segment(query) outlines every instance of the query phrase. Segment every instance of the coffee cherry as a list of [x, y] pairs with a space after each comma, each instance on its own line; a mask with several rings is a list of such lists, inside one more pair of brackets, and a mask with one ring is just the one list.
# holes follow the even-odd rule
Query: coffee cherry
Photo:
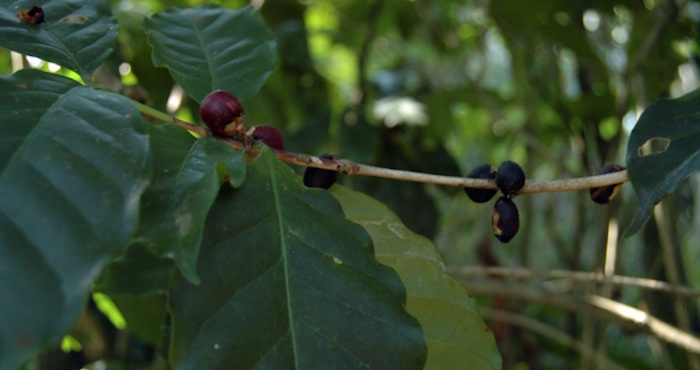
[[517, 163], [510, 161], [504, 161], [498, 168], [496, 176], [496, 182], [499, 189], [506, 195], [511, 195], [516, 193], [522, 189], [525, 183], [525, 175], [521, 167]]
[[[464, 189], [469, 198], [476, 203], [483, 203], [488, 201], [496, 194], [497, 190], [495, 189], [482, 189], [465, 187]], [[495, 180], [496, 176], [496, 168], [489, 164], [484, 164], [471, 171], [467, 176], [467, 178]]]
[[[317, 168], [307, 167], [305, 171], [303, 179], [304, 185], [308, 187], [328, 189], [337, 181], [337, 173], [336, 171]], [[318, 158], [337, 160], [337, 155], [325, 153], [319, 155]]]
[[514, 202], [506, 196], [502, 196], [495, 202], [492, 220], [492, 225], [494, 234], [501, 242], [506, 243], [510, 241], [516, 234], [519, 228], [519, 216], [517, 208]]
[[268, 125], [262, 125], [253, 127], [253, 139], [264, 143], [270, 147], [277, 150], [283, 151], [285, 150], [285, 146], [283, 137], [280, 131], [276, 127]]
[[[601, 204], [607, 204], [615, 197], [622, 185], [623, 184], [615, 184], [607, 186], [589, 189], [591, 199], [595, 202]], [[618, 165], [614, 164], [612, 165], [607, 165], [602, 168], [596, 172], [596, 175], [600, 175], [612, 173], [621, 171], [626, 169], [625, 167]]]
[[215, 90], [206, 96], [201, 102], [199, 112], [202, 122], [205, 123], [214, 134], [226, 136], [230, 136], [237, 132], [242, 120], [244, 113], [244, 108], [236, 97], [232, 94], [223, 90]]

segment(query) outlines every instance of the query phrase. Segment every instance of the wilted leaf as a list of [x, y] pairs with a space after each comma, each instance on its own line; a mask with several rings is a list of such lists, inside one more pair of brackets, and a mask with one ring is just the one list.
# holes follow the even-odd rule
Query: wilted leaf
[[375, 261], [370, 238], [361, 227], [346, 220], [337, 202], [326, 191], [302, 187], [291, 169], [275, 158], [266, 147], [261, 154], [249, 164], [246, 182], [238, 189], [224, 188], [210, 212], [198, 266], [201, 282], [199, 286], [191, 285], [181, 278], [175, 278], [171, 286], [170, 297], [173, 330], [170, 355], [172, 366], [177, 369], [289, 369], [328, 368], [421, 369], [425, 358], [425, 346], [420, 326], [404, 310], [404, 289], [395, 272]]
[[151, 170], [149, 144], [140, 113], [124, 97], [82, 86], [70, 79], [34, 70], [24, 70], [13, 75], [0, 78], [0, 109], [4, 117], [0, 121], [0, 230], [0, 288], [0, 369], [15, 369], [43, 346], [57, 342], [70, 327], [81, 311], [91, 284], [112, 255], [126, 245], [138, 217], [140, 197], [150, 178]]
[[166, 66], [175, 80], [179, 83], [187, 94], [197, 101], [201, 101], [208, 93], [216, 89], [228, 90], [242, 100], [253, 95], [258, 91], [274, 68], [276, 44], [272, 34], [267, 28], [261, 16], [250, 6], [235, 10], [227, 9], [211, 4], [187, 9], [174, 9], [146, 18], [143, 25], [148, 35], [148, 41], [153, 49], [153, 63], [157, 66]]
[[110, 4], [107, 0], [43, 1], [41, 7], [44, 13], [45, 23], [31, 24], [21, 21], [17, 13], [30, 10], [33, 6], [40, 5], [35, 1], [0, 0], [0, 46], [21, 53], [38, 57], [70, 69], [78, 73], [85, 81], [89, 81], [94, 70], [111, 54], [116, 41], [118, 28], [116, 20], [111, 14]]
[[234, 151], [228, 144], [212, 139], [196, 139], [186, 131], [177, 126], [149, 127], [154, 156], [154, 177], [151, 185], [144, 194], [143, 207], [138, 231], [133, 242], [145, 245], [158, 255], [173, 259], [180, 270], [189, 281], [197, 283], [198, 279], [195, 268], [207, 213], [217, 195], [223, 181], [228, 176], [231, 186], [239, 186], [245, 177], [244, 151]]
[[627, 148], [627, 163], [628, 173], [637, 196], [639, 207], [633, 223], [624, 234], [631, 235], [638, 231], [648, 219], [655, 205], [667, 195], [676, 190], [682, 181], [700, 168], [700, 89], [677, 99], [662, 99], [650, 105], [643, 113], [631, 134]]
[[428, 350], [428, 357], [425, 369], [501, 369], [501, 358], [492, 333], [486, 326], [478, 312], [475, 300], [462, 285], [450, 277], [438, 252], [428, 239], [412, 232], [403, 225], [400, 219], [383, 204], [361, 193], [350, 190], [341, 186], [334, 186], [333, 193], [340, 202], [348, 218], [364, 227], [372, 238], [375, 246], [375, 253], [379, 261], [395, 269], [401, 278], [407, 290], [407, 311], [418, 319], [425, 333]]

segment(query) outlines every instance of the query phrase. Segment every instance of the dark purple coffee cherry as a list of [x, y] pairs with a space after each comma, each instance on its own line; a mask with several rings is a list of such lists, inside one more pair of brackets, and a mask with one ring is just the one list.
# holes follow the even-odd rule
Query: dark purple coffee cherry
[[253, 127], [253, 139], [257, 141], [261, 141], [270, 147], [277, 150], [284, 151], [285, 149], [284, 139], [280, 131], [276, 127], [269, 125], [261, 125]]
[[236, 97], [229, 92], [222, 90], [215, 90], [206, 96], [201, 102], [199, 112], [202, 122], [207, 125], [212, 132], [217, 135], [227, 136], [231, 136], [237, 132], [243, 118], [244, 112], [244, 108]]
[[[335, 171], [311, 167], [307, 167], [305, 171], [303, 179], [304, 185], [308, 187], [328, 189], [337, 181], [337, 172]], [[318, 155], [319, 158], [337, 160], [338, 156], [331, 154], [326, 153]]]
[[513, 195], [522, 189], [525, 183], [525, 175], [521, 167], [517, 163], [510, 161], [504, 161], [498, 168], [496, 176], [496, 183], [501, 192], [506, 195]]
[[519, 216], [517, 208], [514, 202], [506, 196], [502, 196], [495, 202], [492, 218], [492, 225], [494, 234], [501, 242], [506, 243], [510, 241], [516, 234], [519, 228]]
[[[615, 197], [622, 185], [621, 183], [596, 188], [592, 188], [589, 190], [591, 199], [595, 202], [601, 204], [607, 204]], [[612, 173], [621, 171], [627, 168], [619, 165], [614, 164], [612, 165], [607, 165], [602, 168], [596, 172], [596, 175], [600, 175]]]
[[[476, 203], [483, 203], [489, 201], [496, 193], [498, 189], [485, 189], [464, 187], [464, 189], [469, 198]], [[484, 164], [471, 171], [467, 176], [467, 178], [495, 180], [496, 176], [496, 168], [489, 164]]]

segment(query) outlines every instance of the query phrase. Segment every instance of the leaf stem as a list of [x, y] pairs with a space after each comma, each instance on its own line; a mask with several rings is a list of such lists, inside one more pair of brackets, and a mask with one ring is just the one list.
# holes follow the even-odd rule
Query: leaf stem
[[190, 123], [181, 120], [175, 117], [148, 106], [132, 99], [129, 99], [137, 108], [142, 114], [147, 115], [156, 119], [163, 122], [177, 125], [187, 130], [196, 134], [201, 137], [205, 137], [209, 136], [208, 131], [202, 127], [194, 125]]

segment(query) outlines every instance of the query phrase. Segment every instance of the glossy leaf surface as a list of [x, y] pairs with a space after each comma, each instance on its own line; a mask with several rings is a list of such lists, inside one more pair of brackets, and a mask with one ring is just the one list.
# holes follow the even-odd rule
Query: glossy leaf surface
[[143, 208], [138, 231], [134, 238], [134, 243], [143, 244], [159, 256], [172, 258], [182, 273], [189, 281], [197, 283], [198, 279], [195, 268], [207, 214], [218, 193], [219, 189], [227, 177], [231, 186], [239, 186], [245, 177], [244, 151], [236, 151], [226, 144], [212, 139], [196, 139], [180, 127], [170, 125], [161, 127], [149, 127], [150, 135], [154, 151], [154, 175], [153, 182], [144, 195]]
[[211, 91], [221, 89], [231, 92], [240, 99], [248, 98], [258, 91], [275, 66], [276, 46], [272, 33], [268, 30], [261, 16], [251, 6], [233, 10], [210, 4], [195, 8], [183, 9], [174, 9], [148, 17], [143, 25], [148, 35], [148, 41], [153, 49], [152, 59], [155, 65], [167, 67], [173, 77], [182, 87], [187, 94], [197, 101], [201, 101]]
[[48, 1], [40, 2], [45, 16], [45, 22], [36, 25], [22, 22], [17, 14], [39, 4], [35, 1], [22, 1], [0, 0], [0, 46], [21, 53], [37, 57], [60, 65], [76, 72], [87, 82], [95, 70], [111, 53], [116, 43], [118, 27], [116, 20], [111, 14], [110, 2], [106, 0]]
[[4, 112], [0, 125], [0, 222], [0, 280], [7, 282], [0, 285], [0, 369], [15, 369], [41, 347], [58, 341], [71, 326], [81, 311], [91, 284], [112, 255], [124, 247], [134, 229], [138, 215], [140, 197], [150, 178], [151, 169], [149, 141], [140, 114], [129, 101], [120, 96], [82, 86], [70, 79], [33, 70], [23, 70], [13, 75], [0, 78], [0, 111]]
[[677, 189], [681, 181], [700, 169], [700, 97], [700, 89], [677, 99], [666, 99], [655, 102], [644, 111], [631, 134], [627, 149], [627, 163], [628, 173], [637, 196], [639, 208], [632, 224], [626, 232], [627, 236], [637, 232], [649, 218], [654, 206], [666, 196]]
[[288, 166], [279, 161], [267, 147], [249, 164], [246, 182], [239, 189], [223, 188], [209, 215], [202, 252], [197, 266], [202, 282], [196, 287], [178, 276], [173, 280], [169, 294], [173, 327], [170, 357], [175, 369], [237, 369], [266, 368], [326, 369], [330, 368], [421, 369], [425, 358], [425, 346], [420, 326], [403, 308], [405, 291], [396, 273], [375, 260], [370, 238], [360, 226], [346, 220], [336, 200], [325, 190], [304, 188]]
[[478, 311], [475, 300], [465, 287], [450, 277], [438, 252], [430, 240], [407, 229], [398, 217], [382, 203], [368, 196], [341, 186], [334, 186], [333, 193], [340, 202], [349, 220], [363, 226], [371, 236], [375, 246], [375, 252], [379, 261], [395, 269], [401, 278], [407, 290], [407, 311], [418, 319], [425, 333], [428, 350], [428, 357], [425, 369], [502, 369], [501, 358], [492, 332], [486, 326]]

